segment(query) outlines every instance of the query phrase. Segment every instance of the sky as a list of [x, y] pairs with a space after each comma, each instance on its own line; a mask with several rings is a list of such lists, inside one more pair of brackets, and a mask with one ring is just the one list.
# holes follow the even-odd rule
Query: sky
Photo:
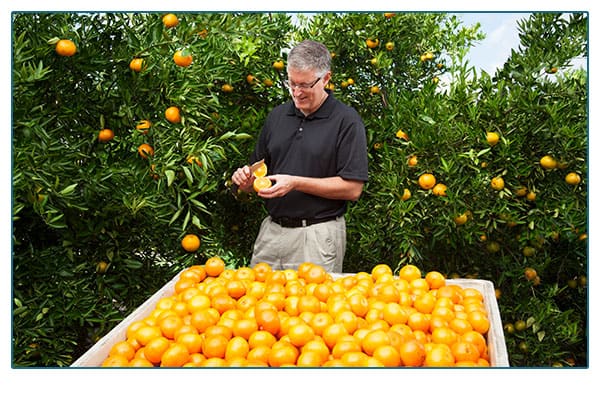
[[519, 41], [517, 21], [526, 18], [530, 14], [526, 13], [462, 13], [457, 14], [466, 26], [470, 26], [475, 25], [478, 21], [481, 25], [480, 30], [487, 35], [483, 41], [477, 43], [469, 52], [469, 57], [471, 64], [493, 76], [497, 68], [501, 67], [511, 54], [511, 49], [518, 47]]

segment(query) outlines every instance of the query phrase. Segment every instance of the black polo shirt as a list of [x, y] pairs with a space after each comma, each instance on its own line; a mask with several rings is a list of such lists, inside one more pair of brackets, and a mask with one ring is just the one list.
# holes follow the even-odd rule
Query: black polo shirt
[[[251, 163], [264, 158], [268, 168], [268, 175], [283, 174], [317, 178], [339, 176], [345, 179], [367, 181], [368, 177], [368, 166], [365, 128], [361, 118], [355, 110], [334, 98], [330, 92], [328, 97], [318, 110], [307, 117], [295, 107], [293, 101], [275, 107], [267, 117], [251, 158]], [[343, 215], [346, 209], [346, 201], [328, 199], [296, 191], [292, 191], [284, 197], [266, 200], [266, 206], [270, 215], [275, 218], [285, 217], [294, 218], [323, 218]]]

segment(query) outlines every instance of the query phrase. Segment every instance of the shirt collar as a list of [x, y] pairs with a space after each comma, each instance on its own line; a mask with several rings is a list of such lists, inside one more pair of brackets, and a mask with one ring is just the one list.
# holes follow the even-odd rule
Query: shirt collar
[[295, 115], [301, 118], [305, 118], [309, 120], [314, 119], [321, 119], [328, 118], [331, 114], [334, 108], [334, 104], [335, 100], [334, 96], [331, 90], [326, 89], [324, 90], [329, 94], [323, 103], [316, 111], [306, 117], [300, 110], [295, 107], [293, 100], [290, 101], [290, 105], [287, 114], [290, 115]]

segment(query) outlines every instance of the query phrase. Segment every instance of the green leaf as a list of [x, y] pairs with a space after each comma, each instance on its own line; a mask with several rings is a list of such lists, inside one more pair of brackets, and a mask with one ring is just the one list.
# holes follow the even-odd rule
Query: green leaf
[[165, 171], [165, 175], [167, 178], [167, 186], [170, 187], [174, 181], [175, 179], [175, 172], [172, 170], [167, 170]]

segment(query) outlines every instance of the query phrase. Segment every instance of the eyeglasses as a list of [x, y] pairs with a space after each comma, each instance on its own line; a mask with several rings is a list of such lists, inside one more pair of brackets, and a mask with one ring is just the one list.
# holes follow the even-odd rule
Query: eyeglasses
[[322, 78], [322, 76], [318, 78], [312, 83], [310, 84], [297, 84], [291, 83], [290, 79], [283, 81], [283, 82], [286, 88], [291, 89], [289, 90], [298, 89], [305, 90], [312, 89]]

